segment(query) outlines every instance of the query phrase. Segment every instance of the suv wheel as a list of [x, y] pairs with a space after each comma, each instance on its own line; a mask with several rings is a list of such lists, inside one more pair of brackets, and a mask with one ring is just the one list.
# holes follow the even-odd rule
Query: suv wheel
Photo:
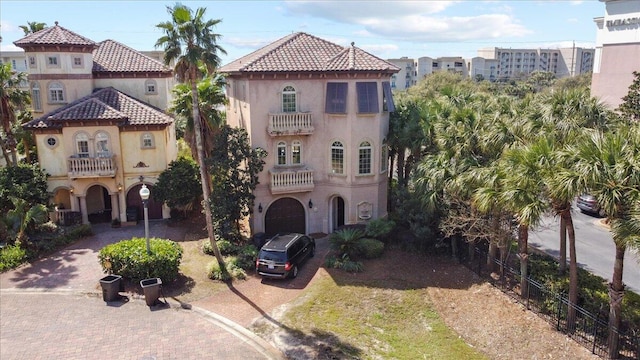
[[315, 246], [313, 246], [311, 251], [309, 257], [311, 257], [311, 258], [315, 256]]
[[296, 278], [298, 274], [298, 267], [296, 266], [294, 266], [290, 274], [291, 279], [292, 278]]

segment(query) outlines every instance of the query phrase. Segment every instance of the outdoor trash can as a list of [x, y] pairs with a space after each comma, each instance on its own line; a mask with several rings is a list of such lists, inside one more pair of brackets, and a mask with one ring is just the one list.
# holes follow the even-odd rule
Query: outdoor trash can
[[120, 298], [119, 292], [121, 287], [122, 276], [118, 275], [109, 275], [99, 280], [102, 288], [103, 300], [106, 302], [119, 300]]
[[147, 306], [151, 306], [155, 305], [158, 301], [161, 293], [162, 282], [160, 278], [152, 278], [148, 279], [145, 279], [139, 282], [142, 288]]

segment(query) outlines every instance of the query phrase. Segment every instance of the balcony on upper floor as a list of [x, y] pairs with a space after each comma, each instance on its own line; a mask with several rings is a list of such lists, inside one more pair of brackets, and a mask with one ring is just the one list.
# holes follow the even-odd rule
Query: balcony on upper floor
[[309, 112], [293, 112], [291, 113], [285, 113], [269, 114], [269, 122], [267, 130], [270, 136], [301, 135], [310, 135], [313, 133], [314, 129], [312, 121], [312, 114]]
[[68, 176], [73, 179], [78, 178], [103, 177], [114, 177], [116, 174], [117, 167], [115, 159], [115, 154], [107, 157], [71, 157], [67, 159], [68, 172]]
[[313, 191], [314, 187], [313, 175], [314, 171], [306, 168], [305, 169], [295, 170], [278, 170], [274, 169], [270, 170], [270, 190], [272, 194], [296, 193], [299, 192], [308, 192]]

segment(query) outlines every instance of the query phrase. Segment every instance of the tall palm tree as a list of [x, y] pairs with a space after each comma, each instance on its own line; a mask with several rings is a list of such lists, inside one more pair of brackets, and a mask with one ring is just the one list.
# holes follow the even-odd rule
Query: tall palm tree
[[[7, 164], [15, 166], [17, 162], [16, 148], [17, 142], [14, 132], [14, 128], [17, 124], [16, 111], [26, 108], [24, 107], [30, 103], [30, 97], [28, 92], [20, 88], [21, 84], [25, 82], [27, 78], [26, 73], [12, 71], [10, 64], [0, 65], [0, 122], [2, 126], [0, 136], [0, 145]], [[10, 159], [7, 153], [12, 154]]]
[[18, 26], [23, 30], [25, 36], [39, 31], [44, 29], [47, 25], [44, 23], [33, 21], [35, 22], [27, 22], [27, 25], [22, 25]]
[[216, 245], [209, 201], [210, 197], [210, 183], [205, 162], [205, 155], [202, 136], [202, 119], [200, 114], [199, 99], [197, 84], [203, 75], [199, 68], [201, 65], [206, 67], [209, 74], [213, 74], [221, 61], [219, 54], [226, 54], [226, 51], [216, 43], [221, 36], [213, 31], [214, 27], [222, 21], [218, 19], [204, 20], [206, 8], [199, 8], [194, 12], [188, 7], [177, 2], [173, 7], [167, 7], [171, 20], [155, 25], [165, 33], [157, 40], [156, 47], [164, 47], [164, 61], [167, 65], [176, 60], [175, 70], [178, 80], [188, 83], [191, 88], [194, 133], [203, 192], [203, 200], [208, 234], [217, 260], [224, 270], [224, 263], [219, 250]]

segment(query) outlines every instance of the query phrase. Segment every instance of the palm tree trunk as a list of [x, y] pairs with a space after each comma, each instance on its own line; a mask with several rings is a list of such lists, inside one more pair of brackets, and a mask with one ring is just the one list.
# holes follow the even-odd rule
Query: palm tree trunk
[[498, 247], [494, 242], [490, 242], [489, 244], [489, 248], [487, 256], [486, 263], [487, 266], [492, 273], [495, 268], [494, 263], [494, 261], [495, 257], [496, 259], [496, 255], [498, 248]]
[[401, 148], [398, 152], [397, 157], [397, 169], [398, 187], [402, 187], [402, 183], [403, 183], [402, 179], [404, 178], [404, 174], [405, 154], [405, 149]]
[[610, 359], [617, 359], [619, 356], [619, 332], [621, 321], [622, 302], [624, 294], [624, 285], [622, 281], [623, 277], [623, 270], [624, 258], [626, 247], [624, 244], [619, 244], [616, 241], [616, 251], [613, 276], [612, 281], [609, 285], [610, 308], [609, 319], [608, 355]]
[[559, 274], [564, 275], [566, 271], [566, 254], [567, 232], [567, 225], [565, 216], [561, 214], [560, 221], [560, 243], [559, 252], [560, 250], [559, 259]]
[[213, 228], [212, 216], [209, 202], [210, 196], [209, 177], [206, 168], [202, 136], [202, 126], [200, 121], [200, 117], [198, 103], [198, 97], [196, 77], [192, 76], [190, 81], [192, 98], [192, 107], [194, 123], [195, 142], [196, 143], [199, 167], [202, 185], [203, 197], [203, 207], [205, 212], [207, 231], [213, 251], [222, 271], [226, 271], [226, 267], [224, 265], [224, 261], [217, 246]]
[[562, 212], [561, 216], [565, 223], [566, 229], [568, 234], [569, 244], [569, 303], [567, 321], [567, 328], [572, 333], [575, 327], [576, 311], [575, 305], [576, 306], [578, 299], [578, 273], [576, 249], [575, 236], [575, 232], [570, 211], [568, 208]]
[[520, 224], [518, 228], [518, 234], [519, 252], [518, 256], [520, 260], [520, 268], [521, 280], [520, 278], [521, 296], [525, 299], [528, 295], [528, 231], [528, 226], [526, 225]]

